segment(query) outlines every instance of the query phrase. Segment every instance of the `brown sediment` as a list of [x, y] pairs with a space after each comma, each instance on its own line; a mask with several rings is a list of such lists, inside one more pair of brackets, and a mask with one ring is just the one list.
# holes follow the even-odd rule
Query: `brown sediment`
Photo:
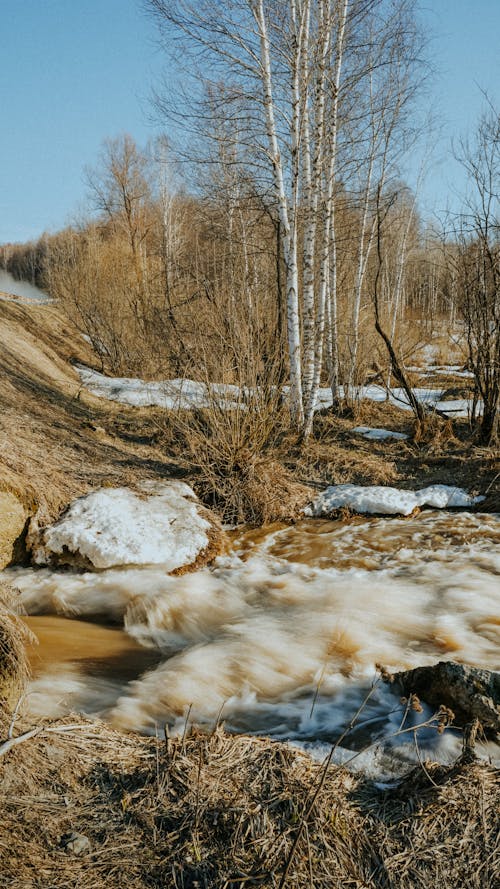
[[211, 564], [218, 555], [228, 549], [228, 541], [219, 521], [214, 513], [202, 506], [198, 506], [198, 513], [210, 523], [210, 525], [206, 532], [208, 543], [206, 547], [199, 553], [194, 562], [180, 567], [170, 572], [173, 576], [180, 576], [197, 570]]

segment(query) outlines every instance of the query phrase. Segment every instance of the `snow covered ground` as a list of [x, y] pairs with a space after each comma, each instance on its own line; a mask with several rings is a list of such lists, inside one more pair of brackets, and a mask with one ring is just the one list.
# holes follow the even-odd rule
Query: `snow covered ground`
[[207, 384], [187, 379], [178, 379], [158, 381], [147, 381], [137, 378], [129, 378], [109, 377], [87, 367], [77, 366], [81, 382], [94, 395], [124, 404], [140, 407], [147, 406], [158, 406], [168, 410], [181, 409], [190, 409], [208, 407], [215, 397], [221, 407], [228, 410], [238, 408], [242, 403], [242, 396], [238, 386], [219, 384]]
[[[136, 378], [109, 377], [87, 367], [79, 366], [78, 370], [82, 384], [96, 396], [132, 406], [158, 406], [168, 410], [201, 408], [209, 406], [215, 402], [223, 410], [246, 409], [246, 398], [249, 392], [234, 385], [215, 383], [204, 383], [187, 379], [180, 379], [157, 381], [146, 381]], [[467, 417], [470, 412], [470, 399], [458, 399], [451, 401], [442, 401], [444, 390], [418, 387], [413, 390], [419, 401], [452, 417]], [[405, 410], [411, 410], [407, 397], [403, 389], [396, 387], [392, 388], [388, 398], [385, 388], [374, 384], [353, 388], [349, 394], [353, 400], [368, 400], [381, 403], [386, 401]], [[332, 395], [329, 387], [319, 388], [316, 405], [316, 411], [332, 405]], [[341, 386], [339, 394], [342, 399], [347, 395], [346, 391]], [[288, 389], [284, 386], [283, 393], [286, 398]]]
[[36, 564], [51, 564], [56, 556], [58, 562], [68, 562], [67, 553], [81, 555], [96, 569], [105, 569], [117, 566], [159, 564], [168, 572], [194, 563], [201, 552], [208, 546], [210, 522], [200, 514], [198, 502], [191, 487], [179, 481], [161, 483], [145, 482], [137, 492], [127, 488], [102, 488], [76, 500], [56, 523], [41, 531], [39, 544], [34, 550], [33, 557]]
[[348, 484], [327, 487], [305, 510], [305, 515], [313, 517], [327, 516], [336, 509], [347, 507], [354, 512], [362, 514], [391, 515], [410, 515], [417, 507], [428, 506], [440, 509], [453, 508], [468, 508], [484, 499], [484, 497], [473, 497], [460, 488], [446, 485], [434, 485], [414, 492], [385, 486], [360, 486]]
[[370, 440], [382, 441], [387, 440], [406, 440], [410, 437], [403, 433], [399, 433], [391, 430], [387, 430], [383, 428], [359, 426], [361, 427], [354, 427], [352, 431]]

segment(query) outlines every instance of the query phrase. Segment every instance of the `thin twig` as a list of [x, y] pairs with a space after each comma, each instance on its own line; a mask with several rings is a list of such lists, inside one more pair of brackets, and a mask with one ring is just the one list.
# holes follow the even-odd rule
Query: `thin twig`
[[0, 746], [0, 757], [5, 755], [14, 747], [38, 735], [45, 733], [63, 733], [78, 729], [82, 729], [87, 728], [88, 725], [72, 724], [65, 726], [50, 726], [46, 727], [42, 726], [32, 729], [14, 738], [10, 737], [2, 744]]
[[426, 776], [431, 783], [434, 787], [438, 787], [437, 783], [433, 780], [426, 767], [421, 757], [420, 751], [417, 739], [417, 728], [414, 728], [414, 740], [415, 748], [419, 764], [424, 772]]
[[191, 703], [188, 708], [186, 716], [185, 723], [182, 736], [181, 743], [183, 754], [185, 754], [185, 744], [190, 716], [193, 704]]
[[19, 712], [20, 707], [25, 697], [25, 693], [22, 693], [19, 697], [13, 712], [11, 722], [9, 726], [7, 737], [9, 739], [13, 738], [13, 733], [15, 725]]

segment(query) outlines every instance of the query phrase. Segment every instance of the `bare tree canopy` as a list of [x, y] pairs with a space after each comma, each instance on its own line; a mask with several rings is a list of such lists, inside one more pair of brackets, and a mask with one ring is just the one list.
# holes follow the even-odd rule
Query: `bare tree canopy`
[[169, 120], [182, 120], [191, 133], [207, 135], [226, 146], [225, 163], [252, 185], [268, 207], [277, 230], [280, 257], [284, 267], [290, 403], [297, 426], [309, 435], [321, 376], [326, 368], [335, 398], [338, 392], [338, 253], [341, 248], [336, 211], [348, 192], [361, 208], [357, 233], [356, 272], [352, 283], [349, 388], [353, 383], [357, 364], [363, 285], [375, 235], [375, 195], [397, 169], [398, 161], [411, 136], [410, 108], [424, 76], [420, 59], [422, 43], [413, 2], [378, 0], [234, 0], [228, 3], [148, 0], [147, 4], [157, 21], [164, 44], [189, 69], [183, 90], [157, 95], [157, 107]]

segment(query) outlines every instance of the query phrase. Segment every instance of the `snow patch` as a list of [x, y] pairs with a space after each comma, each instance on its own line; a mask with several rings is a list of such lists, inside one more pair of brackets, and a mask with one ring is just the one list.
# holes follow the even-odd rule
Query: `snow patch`
[[180, 379], [157, 381], [147, 381], [137, 378], [129, 378], [109, 377], [89, 368], [77, 366], [82, 384], [95, 396], [138, 407], [158, 406], [168, 410], [204, 408], [209, 407], [215, 401], [221, 408], [226, 410], [242, 408], [242, 394], [238, 386], [226, 384], [208, 384], [187, 379]]
[[[207, 383], [186, 379], [178, 379], [158, 381], [147, 381], [137, 378], [109, 377], [85, 366], [76, 366], [82, 383], [93, 394], [98, 397], [137, 407], [157, 406], [169, 410], [188, 410], [211, 407], [215, 403], [221, 410], [247, 410], [247, 400], [256, 391], [230, 384]], [[405, 392], [401, 387], [394, 387], [387, 393], [384, 387], [373, 384], [367, 386], [353, 387], [349, 390], [339, 387], [339, 398], [349, 397], [356, 401], [367, 400], [379, 403], [387, 402], [406, 410], [412, 410]], [[452, 417], [468, 418], [472, 400], [441, 401], [445, 390], [417, 387], [413, 391], [417, 400], [430, 408], [435, 408]], [[332, 405], [331, 388], [322, 387], [317, 392], [315, 410], [326, 409]], [[284, 386], [282, 392], [284, 399], [288, 397], [289, 387]], [[477, 407], [479, 413], [481, 409], [480, 402]]]
[[324, 516], [339, 508], [346, 507], [357, 513], [387, 515], [409, 515], [417, 508], [425, 505], [440, 509], [447, 508], [466, 508], [481, 501], [484, 497], [474, 497], [458, 487], [443, 485], [434, 485], [414, 492], [383, 486], [358, 486], [350, 484], [329, 486], [304, 511], [305, 515], [313, 517]]
[[67, 552], [85, 557], [97, 570], [118, 566], [161, 564], [167, 572], [192, 564], [209, 543], [207, 534], [211, 523], [199, 513], [199, 505], [191, 488], [178, 480], [164, 483], [145, 482], [137, 492], [127, 488], [102, 488], [76, 500], [58, 521], [41, 532], [39, 545], [34, 552], [34, 561], [38, 564], [51, 564], [54, 555], [63, 557], [55, 561], [67, 561], [63, 555]]
[[370, 440], [376, 440], [381, 441], [393, 439], [396, 440], [407, 440], [409, 436], [406, 434], [384, 429], [385, 428], [377, 428], [361, 426], [359, 427], [355, 427], [352, 431]]

